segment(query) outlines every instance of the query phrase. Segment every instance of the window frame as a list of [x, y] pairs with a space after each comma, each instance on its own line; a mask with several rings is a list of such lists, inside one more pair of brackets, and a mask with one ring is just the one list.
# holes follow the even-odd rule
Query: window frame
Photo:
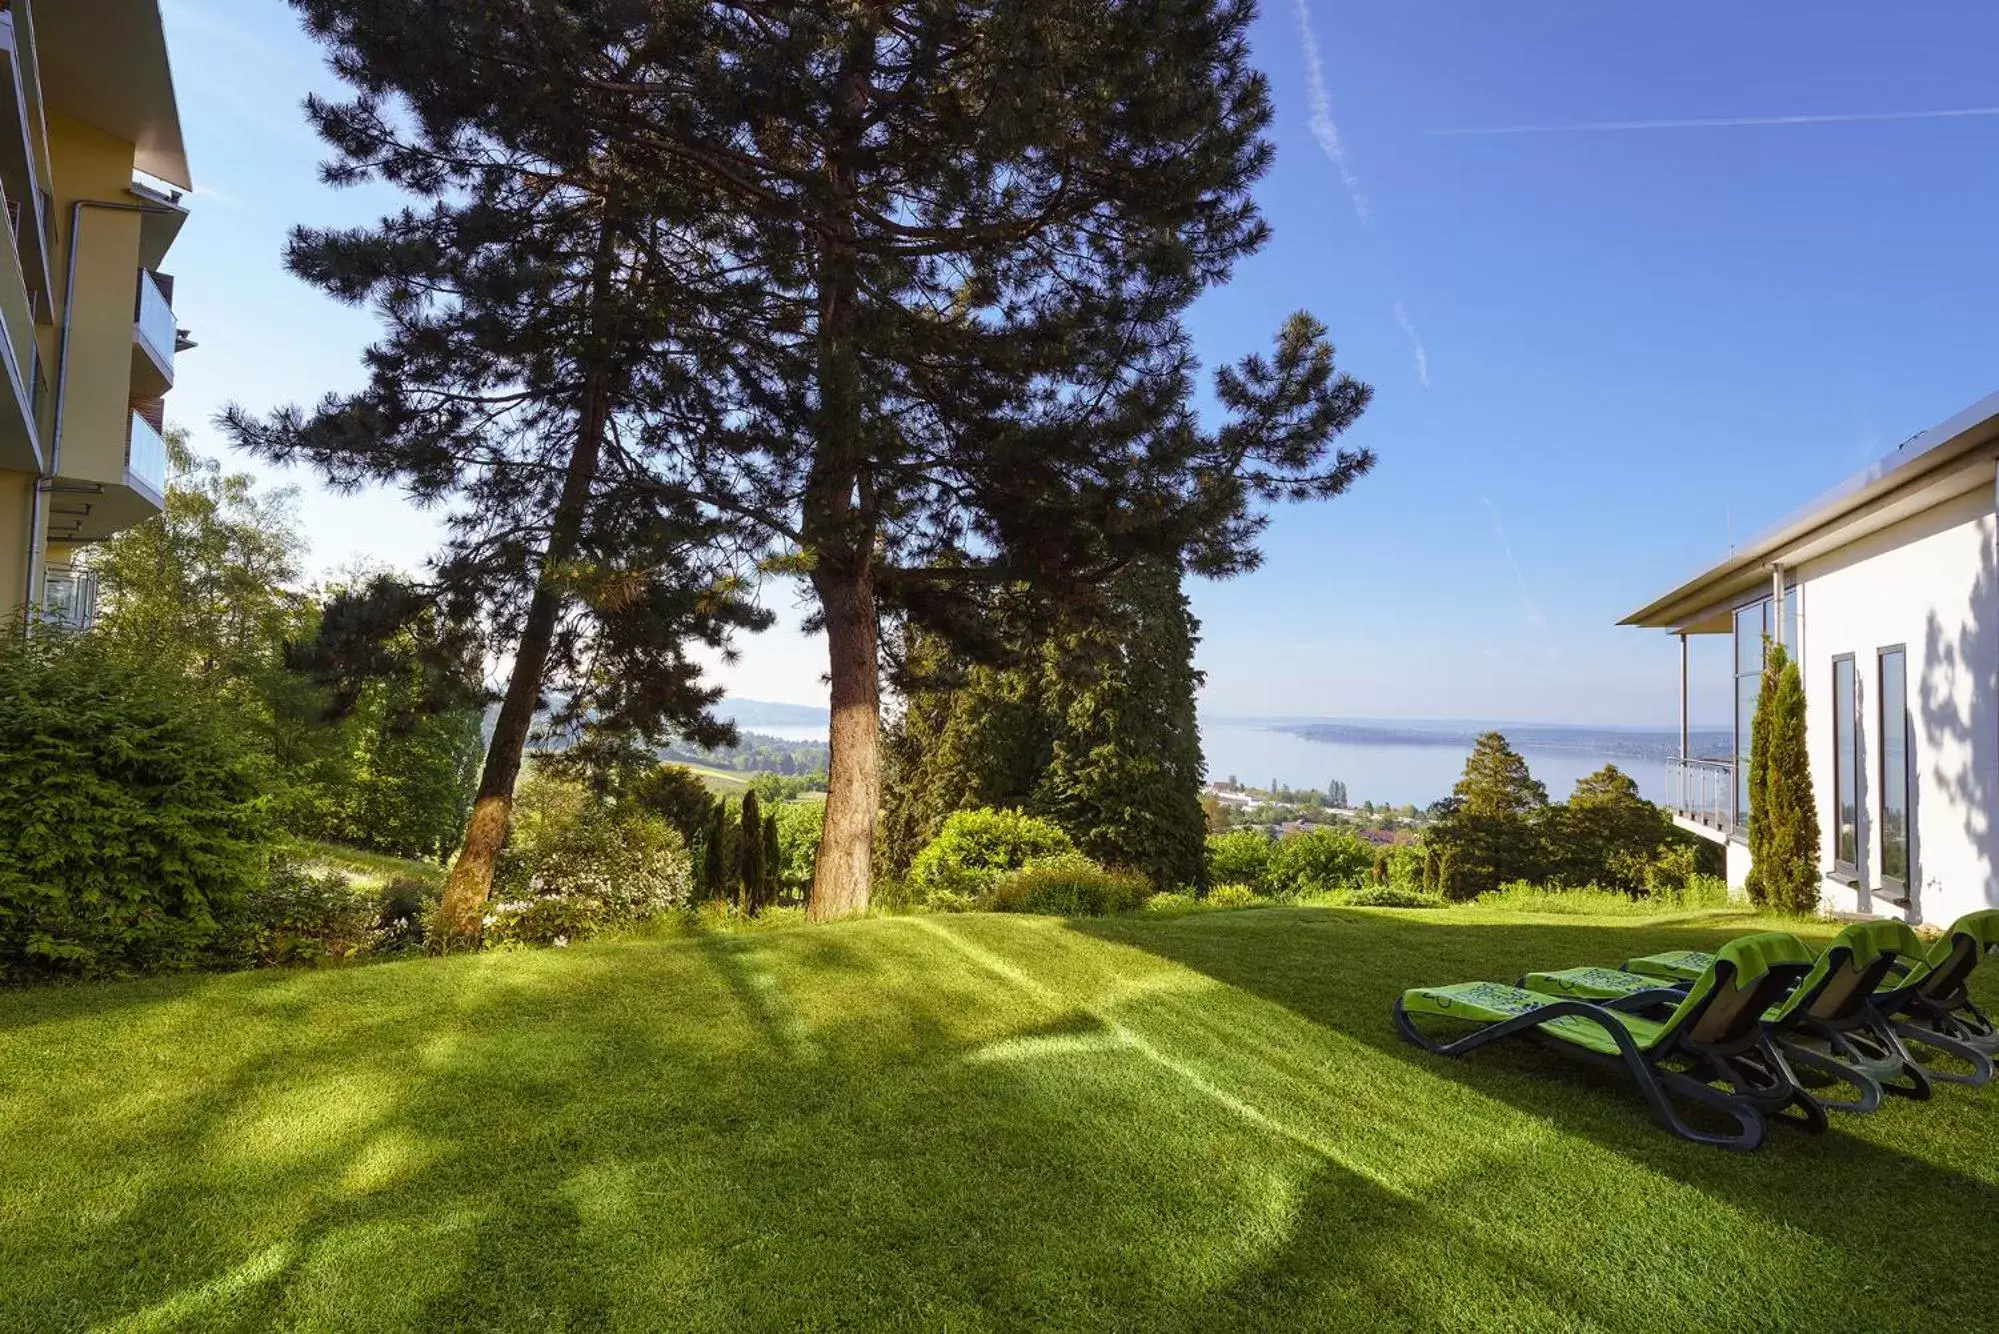
[[[1846, 709], [1849, 746], [1852, 752], [1852, 784], [1858, 789], [1860, 777], [1861, 720], [1857, 706], [1859, 687], [1856, 655], [1851, 652], [1832, 656], [1830, 696], [1833, 710], [1830, 729], [1832, 752], [1832, 795], [1830, 829], [1834, 872], [1842, 876], [1857, 879], [1862, 845], [1861, 831], [1862, 811], [1857, 791], [1848, 794], [1842, 790], [1842, 755], [1840, 749], [1840, 709]], [[1852, 859], [1842, 858], [1842, 800], [1850, 796], [1854, 815]], [[1850, 683], [1845, 700], [1841, 701], [1839, 674], [1842, 664], [1850, 670]]]
[[[1915, 777], [1914, 734], [1908, 711], [1908, 653], [1906, 641], [1876, 648], [1877, 788], [1881, 800], [1876, 843], [1879, 860], [1879, 887], [1884, 897], [1907, 902], [1915, 865], [1915, 832], [1913, 813]], [[1888, 699], [1884, 683], [1886, 658], [1891, 655], [1900, 655], [1902, 666], [1902, 692], [1898, 704], [1902, 742], [1902, 830], [1904, 876], [1889, 876], [1887, 850], [1888, 825], [1886, 804], [1888, 763], [1887, 730]]]

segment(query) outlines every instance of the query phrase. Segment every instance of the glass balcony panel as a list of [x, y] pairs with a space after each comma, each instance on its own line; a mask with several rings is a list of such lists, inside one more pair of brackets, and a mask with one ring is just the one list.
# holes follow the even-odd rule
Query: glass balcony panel
[[133, 477], [162, 497], [166, 493], [167, 451], [163, 438], [142, 415], [134, 411], [131, 417], [131, 429], [127, 460], [127, 470]]
[[177, 329], [175, 314], [152, 273], [141, 270], [139, 277], [137, 323], [140, 335], [171, 378]]

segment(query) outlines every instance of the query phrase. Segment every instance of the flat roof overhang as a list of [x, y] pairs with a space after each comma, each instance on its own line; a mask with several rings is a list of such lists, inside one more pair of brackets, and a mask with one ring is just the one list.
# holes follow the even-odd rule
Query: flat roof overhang
[[1810, 561], [1932, 507], [1979, 488], [1993, 489], [1999, 480], [1999, 393], [1995, 393], [1909, 441], [1814, 501], [1755, 536], [1731, 556], [1624, 618], [1619, 624], [1692, 633], [1724, 633], [1731, 627], [1730, 612], [1739, 600], [1770, 583], [1772, 566], [1792, 567]]
[[162, 21], [157, 0], [47, 0], [34, 6], [37, 52], [45, 101], [52, 109], [135, 145], [135, 169], [184, 189], [192, 189]]

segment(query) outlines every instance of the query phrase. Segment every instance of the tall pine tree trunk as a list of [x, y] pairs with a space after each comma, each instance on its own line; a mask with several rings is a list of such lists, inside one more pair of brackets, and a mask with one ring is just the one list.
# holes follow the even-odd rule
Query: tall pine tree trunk
[[817, 270], [817, 372], [819, 400], [813, 465], [806, 489], [803, 530], [816, 559], [812, 580], [820, 602], [829, 646], [830, 713], [828, 792], [808, 911], [809, 920], [824, 921], [864, 912], [869, 904], [873, 842], [881, 788], [879, 645], [874, 593], [875, 519], [866, 470], [861, 370], [856, 319], [859, 282], [854, 205], [855, 169], [874, 65], [875, 25], [865, 14], [850, 30], [826, 144], [825, 195]]
[[828, 785], [823, 832], [815, 863], [809, 910], [810, 920], [825, 921], [866, 911], [869, 902], [874, 831], [880, 800], [880, 706], [878, 634], [871, 575], [863, 558], [860, 570], [823, 567], [813, 575], [822, 606], [829, 647], [831, 721]]
[[615, 232], [607, 215], [593, 265], [590, 357], [595, 366], [585, 383], [577, 430], [504, 697], [460, 850], [447, 880], [441, 907], [441, 925], [450, 941], [469, 941], [478, 937], [498, 858], [508, 837], [516, 788], [564, 597], [562, 568], [575, 553], [598, 470], [609, 413], [608, 376], [604, 366], [610, 331], [608, 292], [616, 263]]

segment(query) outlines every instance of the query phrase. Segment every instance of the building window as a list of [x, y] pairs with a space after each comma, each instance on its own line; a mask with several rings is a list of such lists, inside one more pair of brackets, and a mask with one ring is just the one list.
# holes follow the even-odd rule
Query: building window
[[1906, 659], [1904, 647], [1896, 646], [1879, 651], [1880, 745], [1880, 821], [1881, 887], [1886, 896], [1906, 899], [1910, 870], [1910, 827], [1909, 814], [1911, 738], [1907, 705]]
[[[1745, 828], [1749, 815], [1748, 783], [1753, 734], [1753, 719], [1759, 696], [1767, 640], [1780, 632], [1771, 597], [1765, 597], [1736, 609], [1734, 618], [1736, 827]], [[1799, 634], [1799, 592], [1795, 583], [1786, 586], [1781, 628], [1782, 641], [1794, 661], [1798, 656]]]
[[1850, 654], [1834, 658], [1832, 690], [1834, 758], [1834, 858], [1837, 869], [1856, 874], [1858, 862], [1858, 813], [1857, 790], [1858, 764], [1857, 685], [1854, 659]]

